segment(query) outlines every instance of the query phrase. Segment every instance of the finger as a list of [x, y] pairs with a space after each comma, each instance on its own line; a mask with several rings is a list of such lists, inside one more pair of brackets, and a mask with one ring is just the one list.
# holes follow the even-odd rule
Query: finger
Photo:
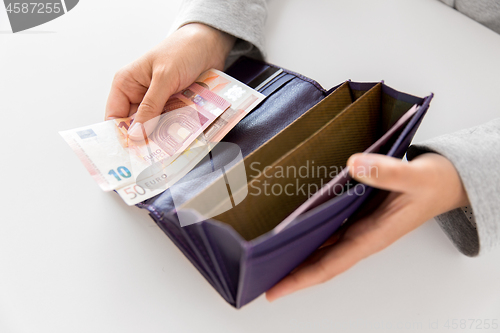
[[320, 249], [313, 256], [314, 258], [309, 259], [308, 263], [294, 273], [286, 277], [272, 288], [266, 292], [266, 298], [271, 302], [279, 298], [305, 288], [325, 282], [337, 275], [345, 271], [369, 254], [368, 247], [354, 240], [347, 239], [343, 239], [333, 246]]
[[391, 242], [383, 241], [386, 228], [378, 228], [374, 218], [368, 217], [358, 221], [345, 232], [345, 236], [339, 240], [333, 245], [320, 248], [313, 254], [291, 274], [286, 277], [273, 287], [266, 292], [266, 298], [271, 302], [277, 299], [302, 289], [310, 287], [327, 281], [347, 270], [366, 257], [381, 250], [397, 239], [397, 236], [391, 237]]
[[129, 117], [136, 113], [138, 109], [139, 105], [138, 103], [132, 103], [130, 106], [129, 114], [128, 115]]
[[330, 238], [325, 241], [319, 248], [320, 249], [326, 247], [328, 247], [334, 244], [340, 240], [346, 231], [350, 224], [351, 223], [343, 223], [340, 228], [335, 231]]
[[390, 191], [401, 192], [407, 192], [419, 185], [419, 172], [408, 163], [395, 158], [377, 154], [354, 154], [349, 159], [347, 163], [351, 176], [355, 179], [361, 182], [374, 187]]
[[114, 81], [111, 88], [107, 101], [106, 106], [105, 116], [105, 120], [116, 118], [123, 118], [128, 117], [130, 109], [130, 101], [126, 94], [119, 88], [118, 84]]
[[381, 205], [381, 209], [371, 215], [357, 221], [347, 228], [343, 236], [333, 245], [320, 248], [295, 270], [272, 288], [266, 294], [266, 298], [271, 301], [294, 292], [329, 280], [347, 270], [363, 259], [387, 247], [428, 220], [431, 216], [419, 216], [420, 207], [406, 203], [405, 195], [393, 192]]
[[142, 139], [143, 137], [143, 133], [140, 125], [143, 124], [147, 134], [149, 135], [154, 129], [165, 104], [172, 93], [172, 89], [168, 84], [167, 78], [165, 74], [153, 74], [151, 84], [138, 108], [134, 121], [134, 125], [128, 130], [129, 137], [133, 140], [137, 138]]

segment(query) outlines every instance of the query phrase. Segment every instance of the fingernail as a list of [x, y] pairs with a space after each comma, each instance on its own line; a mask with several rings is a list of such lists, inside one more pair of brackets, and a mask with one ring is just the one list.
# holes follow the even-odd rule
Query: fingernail
[[286, 290], [281, 289], [283, 290], [273, 290], [273, 291], [270, 296], [270, 297], [267, 298], [270, 303], [271, 301], [271, 303], [278, 299], [283, 297], [286, 296], [292, 292], [293, 291], [284, 289]]
[[351, 175], [355, 177], [356, 178], [365, 178], [370, 177], [370, 173], [375, 164], [375, 162], [374, 158], [369, 155], [361, 154], [356, 156], [352, 162], [352, 166], [353, 166], [352, 170], [350, 170]]
[[267, 301], [271, 303], [278, 299], [280, 297], [275, 295], [274, 295], [270, 297], [266, 295], [266, 297]]
[[142, 124], [137, 122], [134, 122], [132, 126], [128, 129], [128, 135], [131, 139], [136, 140], [144, 139], [143, 131], [142, 128]]
[[110, 120], [119, 119], [116, 117], [109, 116], [111, 117], [107, 117], [106, 120]]

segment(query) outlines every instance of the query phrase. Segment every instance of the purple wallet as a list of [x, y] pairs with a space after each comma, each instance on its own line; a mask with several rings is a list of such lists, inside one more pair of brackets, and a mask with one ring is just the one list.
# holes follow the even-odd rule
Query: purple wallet
[[[353, 153], [366, 151], [402, 158], [406, 151], [429, 106], [433, 94], [420, 98], [396, 91], [382, 82], [368, 83], [345, 82], [327, 91], [316, 82], [301, 75], [264, 62], [242, 57], [225, 72], [264, 94], [267, 98], [231, 130], [223, 140], [239, 146], [247, 172], [269, 166], [265, 181], [269, 180], [271, 185], [292, 183], [292, 179], [279, 178], [275, 170], [303, 166], [306, 160], [321, 166], [338, 166], [338, 173], [293, 179], [297, 184], [316, 188], [315, 192], [290, 196], [279, 194], [269, 196], [249, 194], [233, 208], [221, 214], [190, 225], [181, 226], [170, 189], [136, 206], [149, 211], [151, 217], [226, 301], [237, 308], [249, 303], [277, 283], [310, 255], [354, 214], [368, 213], [387, 193], [356, 182], [350, 178], [344, 166], [347, 159]], [[199, 178], [218, 168], [217, 155], [209, 154], [182, 180]], [[206, 180], [184, 188], [185, 196], [194, 196], [210, 187], [212, 180], [207, 176]], [[264, 175], [247, 175], [249, 188], [263, 188], [258, 178]], [[328, 191], [335, 188], [342, 191]]]

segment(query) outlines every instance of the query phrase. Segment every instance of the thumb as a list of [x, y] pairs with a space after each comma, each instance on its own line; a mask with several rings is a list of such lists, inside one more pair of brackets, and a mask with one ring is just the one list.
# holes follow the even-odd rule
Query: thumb
[[129, 137], [133, 140], [145, 140], [144, 135], [148, 135], [153, 132], [156, 127], [165, 104], [172, 93], [170, 88], [164, 75], [153, 75], [151, 83], [143, 99], [140, 104], [134, 119], [133, 125], [129, 128], [128, 133]]
[[418, 185], [418, 176], [416, 171], [410, 164], [399, 159], [378, 154], [369, 154], [359, 153], [351, 156], [347, 162], [350, 175], [356, 180], [379, 189], [398, 192], [406, 192]]

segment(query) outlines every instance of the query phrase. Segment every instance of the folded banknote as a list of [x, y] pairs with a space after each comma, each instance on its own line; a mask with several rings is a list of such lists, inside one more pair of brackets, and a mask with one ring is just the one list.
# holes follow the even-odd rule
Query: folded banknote
[[[177, 182], [201, 161], [210, 151], [238, 122], [264, 99], [263, 95], [222, 72], [212, 69], [205, 72], [189, 87], [171, 97], [167, 102], [161, 115], [143, 125], [144, 133], [143, 138], [131, 140], [127, 134], [128, 129], [132, 126], [134, 117], [115, 119], [71, 130], [59, 132], [77, 155], [94, 179], [104, 191], [115, 190], [127, 204], [132, 205], [143, 201], [164, 191]], [[145, 129], [153, 127], [152, 131]]]

